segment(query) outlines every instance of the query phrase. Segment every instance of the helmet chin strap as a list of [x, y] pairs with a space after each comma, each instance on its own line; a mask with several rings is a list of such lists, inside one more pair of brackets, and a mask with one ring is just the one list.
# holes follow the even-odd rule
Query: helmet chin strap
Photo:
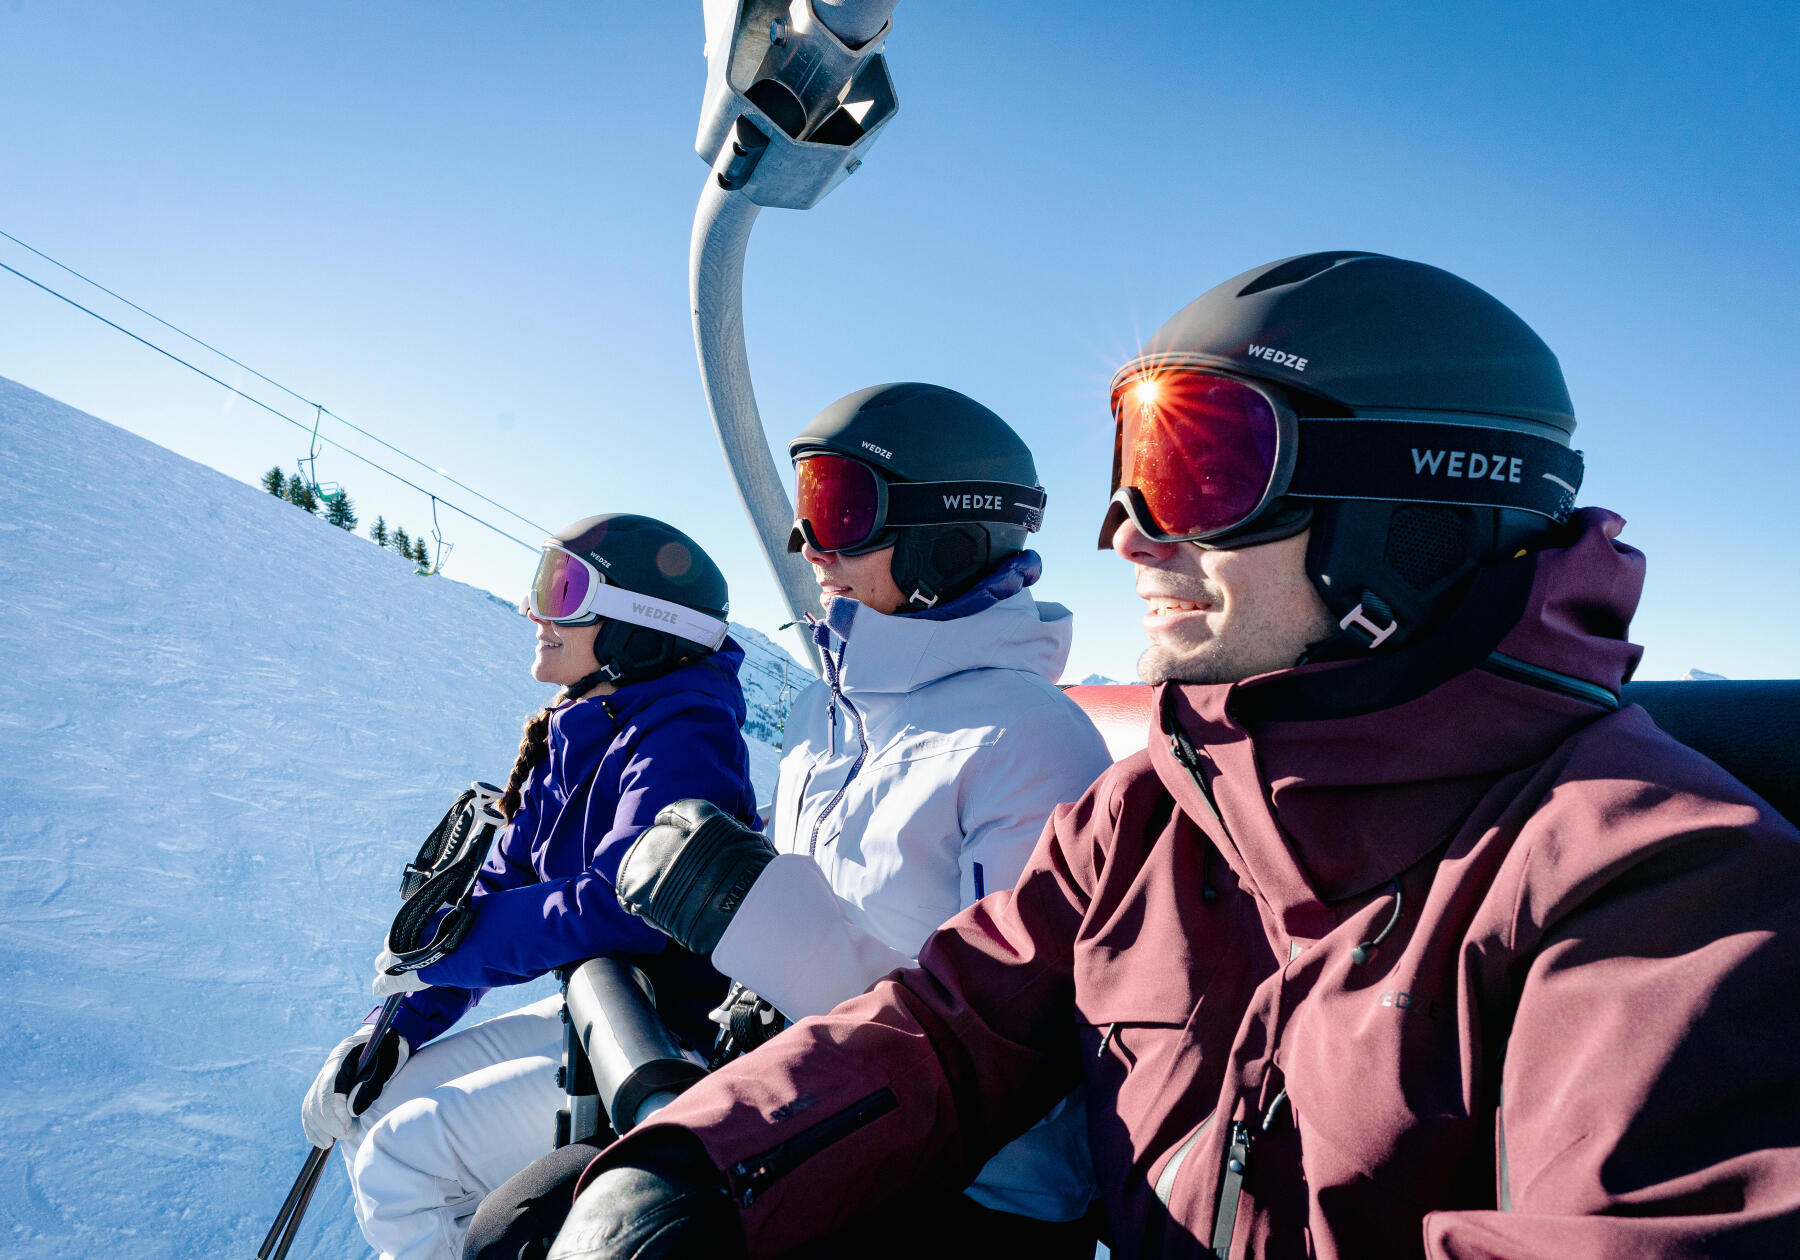
[[563, 696], [569, 699], [578, 699], [592, 691], [594, 687], [602, 683], [618, 681], [619, 673], [611, 663], [606, 663], [563, 688]]
[[1327, 603], [1335, 622], [1335, 630], [1307, 646], [1296, 661], [1296, 665], [1355, 658], [1369, 655], [1391, 642], [1400, 643], [1407, 637], [1406, 630], [1385, 599], [1373, 590], [1363, 589], [1355, 605], [1341, 616]]

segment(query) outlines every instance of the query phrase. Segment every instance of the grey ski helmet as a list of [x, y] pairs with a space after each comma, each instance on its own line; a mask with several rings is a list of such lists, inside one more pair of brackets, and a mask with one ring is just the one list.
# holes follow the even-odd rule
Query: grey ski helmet
[[[858, 555], [893, 545], [890, 573], [907, 599], [901, 611], [918, 611], [963, 593], [998, 564], [1021, 551], [1040, 524], [1045, 499], [1030, 450], [1011, 427], [991, 410], [954, 389], [907, 381], [871, 387], [845, 396], [821, 411], [789, 445], [789, 456], [798, 463], [808, 456], [832, 453], [871, 468], [881, 485], [886, 512], [866, 541], [839, 550]], [[796, 553], [807, 539], [808, 522], [797, 521], [787, 548]]]
[[[1291, 536], [1310, 526], [1307, 572], [1339, 626], [1337, 634], [1309, 651], [1309, 660], [1398, 645], [1428, 630], [1453, 608], [1478, 567], [1542, 545], [1570, 513], [1581, 478], [1581, 454], [1568, 448], [1576, 422], [1559, 363], [1539, 336], [1506, 306], [1478, 287], [1440, 268], [1372, 253], [1338, 250], [1288, 258], [1250, 270], [1209, 290], [1170, 319], [1115, 379], [1115, 388], [1162, 370], [1195, 369], [1248, 381], [1275, 402], [1296, 437], [1257, 514], [1227, 534], [1198, 541], [1202, 547], [1239, 547]], [[1104, 548], [1127, 513], [1127, 490], [1117, 490], [1099, 540]]]
[[[595, 615], [589, 620], [602, 623], [593, 647], [602, 679], [626, 684], [654, 677], [716, 650], [717, 642], [704, 642], [658, 627], [679, 624], [683, 608], [721, 624], [729, 615], [729, 597], [726, 579], [707, 553], [685, 533], [655, 518], [627, 513], [612, 513], [582, 519], [553, 534], [548, 541], [594, 565], [605, 585], [678, 608], [659, 610], [647, 603], [639, 613], [626, 604], [623, 615]], [[723, 629], [695, 621], [694, 635], [711, 629], [719, 640]]]

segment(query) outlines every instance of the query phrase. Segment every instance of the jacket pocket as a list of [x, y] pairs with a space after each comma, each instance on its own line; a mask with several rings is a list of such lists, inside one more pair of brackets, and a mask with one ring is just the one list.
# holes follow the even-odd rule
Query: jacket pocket
[[774, 1147], [738, 1162], [729, 1170], [732, 1187], [740, 1208], [749, 1208], [763, 1192], [797, 1166], [895, 1109], [898, 1101], [891, 1089], [884, 1087], [841, 1111], [818, 1122]]
[[1211, 1122], [1213, 1116], [1209, 1115], [1178, 1145], [1165, 1161], [1153, 1181], [1153, 1193], [1165, 1209], [1169, 1206], [1177, 1177], [1183, 1165], [1200, 1142]]

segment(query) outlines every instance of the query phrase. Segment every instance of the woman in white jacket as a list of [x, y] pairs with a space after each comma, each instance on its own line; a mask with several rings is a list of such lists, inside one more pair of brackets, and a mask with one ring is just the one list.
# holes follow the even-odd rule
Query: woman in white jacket
[[[825, 1012], [914, 958], [931, 931], [987, 893], [1011, 888], [1056, 804], [1076, 799], [1111, 762], [1095, 727], [1055, 686], [1071, 648], [1072, 614], [1029, 593], [1042, 567], [1024, 544], [1044, 506], [1029, 449], [997, 415], [955, 391], [905, 383], [860, 391], [827, 408], [790, 446], [800, 487], [792, 546], [811, 563], [826, 616], [812, 622], [827, 676], [800, 696], [789, 716], [772, 829], [766, 841], [700, 800], [672, 805], [624, 859], [619, 898], [742, 986], [723, 1014], [727, 1042], [751, 1049], [784, 1021]], [[1093, 1239], [1081, 1219], [1093, 1194], [1083, 1110], [1074, 1098], [995, 1156], [961, 1195], [945, 1191], [914, 1210], [883, 1216], [884, 1246], [973, 1248], [987, 1238], [1052, 1258], [1092, 1255]], [[549, 1235], [546, 1214], [559, 1220], [584, 1154], [571, 1150], [498, 1191], [472, 1228], [469, 1255], [516, 1257], [520, 1243]]]

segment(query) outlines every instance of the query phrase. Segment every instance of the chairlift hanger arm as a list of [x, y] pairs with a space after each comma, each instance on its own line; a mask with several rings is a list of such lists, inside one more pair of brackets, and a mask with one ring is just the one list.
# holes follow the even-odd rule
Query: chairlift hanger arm
[[[898, 108], [881, 51], [897, 0], [704, 0], [708, 73], [696, 150], [711, 168], [697, 208], [690, 251], [690, 291], [696, 348], [707, 403], [738, 490], [791, 615], [797, 622], [816, 605], [816, 589], [806, 565], [785, 549], [794, 509], [772, 455], [753, 392], [744, 333], [742, 281], [750, 231], [762, 206], [809, 209], [862, 163], [862, 154]], [[798, 630], [804, 658], [817, 666], [816, 648], [803, 628]]]

